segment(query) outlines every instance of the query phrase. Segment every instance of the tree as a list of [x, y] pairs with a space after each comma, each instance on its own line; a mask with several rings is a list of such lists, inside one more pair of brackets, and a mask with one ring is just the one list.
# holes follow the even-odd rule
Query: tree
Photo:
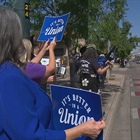
[[134, 49], [132, 48], [135, 48], [140, 40], [139, 38], [135, 36], [133, 38], [131, 35], [130, 30], [132, 26], [128, 21], [124, 21], [123, 24], [123, 26], [120, 30], [120, 34], [118, 38], [118, 41], [115, 42], [118, 43], [118, 47], [117, 52], [119, 57], [121, 58], [125, 58], [129, 56], [131, 51]]
[[125, 9], [124, 5], [126, 5], [126, 0], [121, 1], [119, 0], [103, 0], [101, 4], [101, 9], [99, 14], [98, 15], [98, 20], [97, 20], [95, 25], [96, 25], [94, 29], [97, 32], [94, 32], [94, 34], [96, 33], [97, 38], [94, 38], [94, 41], [97, 45], [99, 49], [102, 49], [102, 47], [100, 48], [101, 39], [105, 40], [104, 41], [104, 46], [105, 50], [107, 47], [107, 43], [109, 39], [112, 43], [112, 39], [113, 41], [116, 37], [116, 36], [119, 32], [119, 23], [122, 19], [125, 13]]
[[[30, 10], [31, 8], [30, 14], [31, 32], [35, 33], [40, 31], [44, 18], [46, 15], [55, 16], [64, 14], [68, 12], [70, 12], [70, 17], [67, 25], [65, 34], [63, 39], [67, 45], [69, 49], [73, 47], [74, 51], [76, 51], [76, 48], [79, 47], [78, 43], [78, 39], [82, 38], [86, 40], [88, 44], [89, 43], [95, 43], [98, 49], [102, 51], [102, 52], [106, 52], [108, 47], [107, 44], [108, 40], [110, 40], [112, 45], [116, 45], [118, 49], [118, 55], [123, 54], [120, 52], [130, 52], [130, 50], [136, 46], [139, 41], [139, 37], [132, 37], [132, 32], [131, 34], [130, 30], [132, 26], [129, 22], [130, 21], [125, 22], [125, 15], [127, 11], [127, 0], [30, 0]], [[4, 5], [5, 6], [12, 6], [13, 1], [15, 0], [1, 0], [1, 1]], [[125, 47], [125, 46], [129, 46], [130, 47]], [[127, 50], [125, 51], [125, 49], [129, 49]]]

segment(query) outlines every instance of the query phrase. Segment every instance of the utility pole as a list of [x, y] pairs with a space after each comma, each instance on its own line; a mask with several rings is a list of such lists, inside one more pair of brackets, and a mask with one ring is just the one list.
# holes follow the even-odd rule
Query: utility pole
[[108, 47], [108, 53], [109, 53], [111, 45], [111, 41], [108, 39], [107, 45]]
[[21, 21], [23, 34], [23, 38], [28, 38], [29, 40], [30, 34], [30, 18], [29, 14], [30, 10], [30, 0], [21, 0], [23, 1], [19, 0], [15, 0], [14, 5], [14, 10], [18, 15]]

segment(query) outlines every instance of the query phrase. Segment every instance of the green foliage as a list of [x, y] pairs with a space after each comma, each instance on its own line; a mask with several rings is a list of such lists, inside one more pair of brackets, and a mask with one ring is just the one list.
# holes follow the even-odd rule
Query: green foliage
[[[137, 37], [132, 37], [131, 34], [130, 30], [132, 26], [128, 21], [125, 21], [125, 14], [127, 10], [127, 4], [126, 0], [105, 0], [103, 1], [102, 2], [102, 10], [100, 10], [100, 15], [98, 15], [98, 21], [96, 21], [96, 25], [93, 21], [94, 25], [94, 31], [90, 33], [92, 34], [93, 32], [93, 38], [90, 38], [90, 40], [94, 40], [95, 44], [97, 44], [97, 47], [100, 51], [105, 52], [106, 52], [108, 48], [108, 43], [107, 45], [108, 40], [110, 40], [112, 46], [116, 45], [117, 47], [117, 53], [118, 57], [122, 57], [124, 58], [128, 56], [132, 50], [132, 49], [136, 47], [137, 43], [139, 42], [139, 38]], [[121, 24], [122, 22], [122, 26]]]
[[[115, 45], [117, 46], [117, 53], [118, 57], [126, 57], [130, 54], [131, 50], [137, 46], [138, 42], [140, 42], [140, 38], [136, 36], [133, 37], [131, 32], [130, 31], [130, 30], [132, 26], [129, 21], [125, 21], [125, 15], [127, 11], [127, 0], [30, 0], [30, 14], [31, 32], [36, 33], [40, 31], [45, 16], [55, 16], [65, 14], [69, 12], [70, 12], [70, 16], [66, 29], [65, 34], [63, 39], [68, 47], [75, 46], [74, 51], [78, 47], [79, 47], [78, 43], [78, 39], [83, 38], [81, 39], [85, 39], [88, 43], [95, 43], [98, 49], [103, 52], [106, 52], [108, 48], [108, 44], [107, 43], [109, 39], [111, 42], [111, 47]], [[1, 3], [5, 6], [12, 7], [14, 2], [14, 0], [1, 0]]]

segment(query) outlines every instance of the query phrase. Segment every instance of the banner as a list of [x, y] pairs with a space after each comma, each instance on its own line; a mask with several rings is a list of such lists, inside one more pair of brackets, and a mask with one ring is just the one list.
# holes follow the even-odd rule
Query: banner
[[56, 42], [61, 41], [63, 37], [63, 36], [67, 23], [70, 13], [67, 13], [67, 14], [60, 16], [53, 17], [47, 16], [45, 17], [42, 28], [41, 29], [40, 36], [39, 34], [38, 41], [47, 41], [49, 39], [51, 42], [55, 36], [56, 38]]
[[[88, 92], [90, 91], [80, 89], [63, 86], [55, 85], [50, 85], [51, 96], [53, 105], [53, 116], [52, 121], [55, 129], [59, 130], [63, 130], [74, 127], [78, 125], [91, 119], [98, 121], [103, 117], [102, 114], [102, 110], [101, 95], [94, 92]], [[75, 140], [91, 140], [91, 138], [84, 136], [83, 136]], [[101, 132], [101, 133], [96, 140], [103, 140], [103, 132]]]

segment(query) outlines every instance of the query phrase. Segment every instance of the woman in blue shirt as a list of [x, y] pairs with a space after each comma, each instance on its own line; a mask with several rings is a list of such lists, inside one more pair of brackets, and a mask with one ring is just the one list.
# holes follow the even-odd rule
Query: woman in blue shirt
[[[24, 70], [19, 69], [25, 65], [19, 60], [24, 56], [26, 52], [24, 47], [22, 43], [22, 33], [21, 24], [19, 18], [15, 12], [9, 9], [0, 7], [0, 12], [0, 140], [69, 140], [78, 138], [78, 137], [86, 135], [92, 138], [96, 138], [105, 126], [105, 121], [100, 121], [90, 120], [84, 123], [70, 129], [64, 130], [54, 130], [51, 124], [52, 110], [52, 104], [50, 99], [46, 93], [34, 82], [25, 75]], [[50, 44], [50, 47], [55, 45], [56, 43], [52, 41]]]

